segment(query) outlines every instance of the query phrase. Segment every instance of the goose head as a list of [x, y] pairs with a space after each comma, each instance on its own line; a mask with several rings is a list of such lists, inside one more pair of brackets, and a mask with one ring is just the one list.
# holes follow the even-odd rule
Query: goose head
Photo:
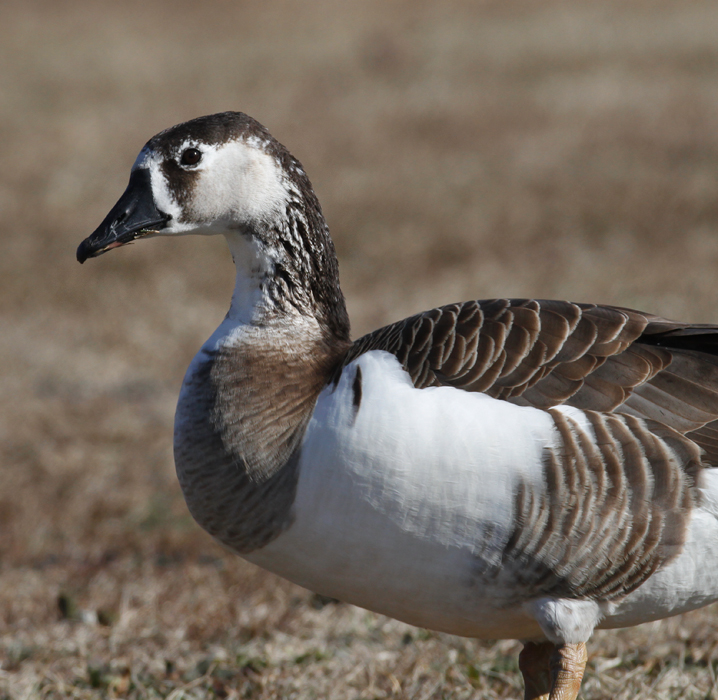
[[224, 234], [238, 270], [231, 312], [243, 316], [245, 321], [266, 320], [268, 316], [291, 312], [313, 316], [341, 338], [348, 338], [348, 321], [339, 282], [335, 251], [318, 200], [301, 164], [259, 123], [241, 112], [227, 112], [194, 119], [160, 132], [145, 144], [133, 165], [127, 189], [96, 230], [80, 244], [76, 253], [79, 263], [140, 239], [159, 236]]

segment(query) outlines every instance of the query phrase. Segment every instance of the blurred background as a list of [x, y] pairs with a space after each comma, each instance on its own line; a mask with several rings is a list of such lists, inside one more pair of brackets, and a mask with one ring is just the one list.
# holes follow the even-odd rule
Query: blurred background
[[[157, 239], [124, 248], [79, 267], [75, 247], [97, 226], [124, 189], [137, 152], [153, 133], [189, 118], [225, 110], [243, 110], [260, 121], [302, 161], [316, 189], [335, 241], [355, 336], [431, 306], [472, 298], [527, 296], [620, 304], [690, 321], [718, 322], [718, 9], [715, 1], [605, 0], [479, 0], [328, 2], [157, 1], [3, 0], [0, 10], [0, 383], [0, 698], [95, 697], [491, 698], [521, 696], [514, 642], [488, 644], [428, 633], [314, 596], [228, 556], [190, 521], [176, 483], [171, 451], [174, 406], [185, 367], [228, 309], [234, 270], [222, 239]], [[636, 629], [599, 635], [592, 646], [584, 697], [715, 697], [715, 609]]]

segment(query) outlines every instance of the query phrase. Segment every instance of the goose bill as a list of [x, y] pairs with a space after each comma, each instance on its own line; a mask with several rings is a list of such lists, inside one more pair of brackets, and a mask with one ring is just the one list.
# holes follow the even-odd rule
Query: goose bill
[[91, 257], [95, 257], [113, 248], [119, 247], [143, 237], [156, 233], [166, 226], [171, 217], [157, 209], [152, 193], [149, 170], [142, 168], [132, 172], [127, 189], [96, 230], [80, 244], [77, 250], [77, 258], [80, 263]]

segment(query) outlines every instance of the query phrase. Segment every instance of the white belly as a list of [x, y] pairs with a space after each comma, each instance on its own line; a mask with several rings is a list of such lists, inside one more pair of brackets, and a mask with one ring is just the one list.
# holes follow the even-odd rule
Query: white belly
[[[492, 572], [501, 567], [501, 555], [516, 523], [513, 495], [519, 483], [538, 492], [546, 489], [541, 454], [558, 439], [547, 413], [451, 388], [415, 389], [393, 356], [378, 351], [363, 355], [345, 370], [337, 388], [327, 388], [321, 395], [304, 441], [292, 526], [269, 545], [246, 558], [305, 587], [418, 626], [478, 638], [541, 638], [543, 632], [524, 604], [530, 602], [509, 580], [493, 581]], [[623, 600], [605, 606], [601, 627], [629, 626], [705, 605], [718, 598], [718, 473], [707, 470], [704, 504], [694, 512], [684, 553]], [[357, 364], [362, 371], [362, 401], [355, 413], [351, 386]], [[565, 409], [581, 421], [580, 411]]]
[[516, 605], [509, 606], [511, 590], [486, 584], [486, 572], [500, 565], [500, 555], [514, 525], [513, 497], [518, 479], [543, 489], [541, 454], [547, 440], [553, 440], [552, 424], [546, 413], [450, 388], [415, 389], [392, 355], [372, 351], [356, 361], [362, 372], [362, 401], [356, 414], [352, 402], [353, 367], [346, 369], [337, 388], [323, 391], [304, 442], [293, 525], [272, 543], [246, 558], [305, 587], [413, 624], [462, 635], [491, 638], [537, 636], [538, 624]]

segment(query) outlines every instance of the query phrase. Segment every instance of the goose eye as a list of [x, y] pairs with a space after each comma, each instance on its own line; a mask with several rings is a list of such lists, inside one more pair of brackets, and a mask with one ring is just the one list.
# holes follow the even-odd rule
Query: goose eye
[[184, 150], [181, 156], [180, 163], [183, 165], [193, 165], [197, 164], [200, 160], [202, 155], [198, 149], [194, 148], [189, 148]]

